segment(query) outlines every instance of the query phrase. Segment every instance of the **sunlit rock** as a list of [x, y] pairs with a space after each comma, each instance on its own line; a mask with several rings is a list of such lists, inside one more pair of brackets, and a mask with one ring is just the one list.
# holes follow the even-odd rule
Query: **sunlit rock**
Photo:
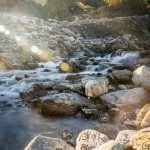
[[134, 149], [141, 150], [149, 150], [150, 146], [150, 127], [142, 129], [139, 131], [134, 135], [130, 138], [130, 144]]
[[99, 147], [92, 150], [123, 150], [123, 147], [121, 146], [122, 145], [117, 142], [112, 140], [110, 141], [106, 142], [108, 143], [103, 144]]
[[97, 97], [104, 94], [108, 92], [108, 86], [109, 82], [108, 79], [104, 78], [100, 78], [99, 80], [90, 80], [86, 83], [85, 88], [85, 93], [87, 97], [93, 97], [91, 98]]
[[63, 150], [73, 150], [75, 149], [70, 146], [64, 141], [60, 139], [47, 137], [39, 135], [40, 136], [35, 137], [28, 145], [25, 149], [26, 150], [49, 150], [47, 149], [52, 150], [60, 149]]
[[142, 66], [140, 67], [136, 70], [133, 72], [133, 75], [132, 79], [133, 83], [137, 86], [141, 86], [145, 88], [150, 89], [150, 68], [149, 68], [145, 66]]
[[62, 63], [62, 65], [61, 63], [59, 67], [62, 72], [64, 72], [69, 73], [73, 71], [73, 69], [70, 65], [66, 63]]
[[76, 145], [76, 150], [91, 150], [95, 148], [97, 148], [103, 144], [109, 141], [109, 138], [105, 135], [101, 133], [94, 130], [88, 129], [89, 130], [85, 130], [80, 133], [77, 139], [76, 143], [77, 147]]
[[[26, 92], [22, 92], [21, 94], [20, 92], [21, 97], [25, 103], [39, 111], [41, 113], [45, 115], [55, 115], [59, 116], [68, 115], [73, 115], [77, 114], [79, 110], [83, 108], [85, 106], [89, 105], [89, 100], [84, 97], [79, 95], [75, 93], [52, 93], [52, 95], [43, 96], [37, 97], [32, 95], [32, 91], [31, 93]], [[39, 91], [41, 90], [36, 90]]]

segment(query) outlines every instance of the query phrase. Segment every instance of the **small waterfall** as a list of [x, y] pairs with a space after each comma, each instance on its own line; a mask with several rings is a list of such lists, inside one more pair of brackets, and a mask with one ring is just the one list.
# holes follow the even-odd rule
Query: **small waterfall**
[[117, 64], [120, 63], [118, 64], [129, 65], [134, 65], [138, 63], [139, 55], [137, 52], [133, 52], [129, 51], [131, 52], [126, 52], [122, 50], [118, 50], [118, 51], [114, 53], [114, 52], [104, 57], [110, 60], [111, 62], [112, 63]]

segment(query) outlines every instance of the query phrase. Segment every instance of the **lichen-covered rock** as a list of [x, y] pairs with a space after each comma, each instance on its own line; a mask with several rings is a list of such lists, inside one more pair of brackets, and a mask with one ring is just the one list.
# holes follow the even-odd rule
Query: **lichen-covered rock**
[[105, 135], [101, 133], [94, 130], [88, 129], [90, 130], [85, 130], [80, 133], [77, 139], [76, 145], [77, 143], [76, 150], [91, 150], [95, 148], [97, 148], [103, 144], [109, 141], [109, 138]]
[[87, 97], [93, 97], [91, 98], [96, 97], [97, 97], [104, 94], [108, 92], [108, 86], [109, 82], [108, 79], [104, 78], [100, 78], [99, 80], [90, 80], [86, 83], [85, 88], [85, 93]]
[[132, 79], [133, 83], [137, 86], [141, 86], [145, 88], [150, 89], [150, 68], [149, 68], [145, 66], [142, 66], [140, 67], [136, 70], [133, 72], [133, 75]]
[[123, 150], [123, 149], [122, 145], [116, 142], [116, 141], [110, 140], [112, 141], [109, 141], [106, 143], [102, 145], [98, 148], [92, 149], [95, 150]]
[[40, 136], [35, 137], [28, 145], [25, 149], [26, 150], [59, 150], [57, 149], [62, 150], [73, 150], [75, 149], [70, 146], [64, 141], [60, 139], [47, 137], [39, 135]]
[[143, 107], [139, 112], [136, 118], [136, 125], [143, 128], [144, 127], [146, 127], [150, 126], [150, 104], [147, 104], [143, 106]]
[[115, 141], [121, 144], [123, 148], [126, 148], [129, 144], [130, 138], [135, 134], [136, 134], [137, 131], [135, 130], [124, 130], [119, 132]]
[[130, 138], [130, 144], [134, 149], [141, 150], [150, 150], [150, 127], [142, 129], [139, 131], [134, 135]]

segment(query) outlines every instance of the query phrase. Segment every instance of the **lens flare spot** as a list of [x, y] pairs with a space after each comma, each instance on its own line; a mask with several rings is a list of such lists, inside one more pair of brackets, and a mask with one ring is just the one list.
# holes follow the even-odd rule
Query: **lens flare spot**
[[17, 42], [21, 40], [22, 39], [18, 36], [15, 36], [15, 39]]
[[8, 35], [10, 35], [10, 31], [9, 30], [5, 30], [5, 34]]
[[0, 32], [4, 32], [5, 30], [5, 29], [1, 24], [0, 26]]
[[33, 53], [38, 53], [39, 52], [39, 48], [37, 46], [33, 46], [32, 45], [31, 50]]

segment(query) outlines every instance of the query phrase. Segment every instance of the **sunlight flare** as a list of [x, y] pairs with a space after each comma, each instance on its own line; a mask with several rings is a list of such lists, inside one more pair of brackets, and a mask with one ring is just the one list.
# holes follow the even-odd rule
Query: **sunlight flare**
[[1, 24], [0, 26], [0, 32], [4, 32], [5, 30], [5, 29]]
[[5, 30], [5, 35], [10, 35], [10, 31], [9, 30]]
[[37, 46], [33, 46], [32, 45], [31, 50], [33, 53], [38, 53], [39, 49]]

